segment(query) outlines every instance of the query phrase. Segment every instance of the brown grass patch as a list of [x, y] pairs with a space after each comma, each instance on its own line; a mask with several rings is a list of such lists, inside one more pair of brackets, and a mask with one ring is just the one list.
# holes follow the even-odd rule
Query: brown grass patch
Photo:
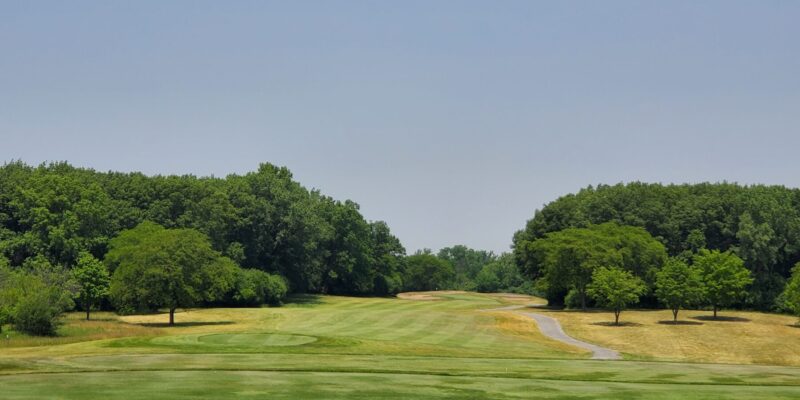
[[613, 312], [558, 311], [542, 309], [537, 311], [558, 319], [567, 333], [573, 337], [646, 359], [654, 358], [673, 361], [684, 361], [753, 364], [800, 365], [800, 329], [791, 328], [797, 317], [776, 314], [725, 310], [719, 321], [707, 318], [709, 312], [688, 310], [682, 310], [677, 324], [672, 324], [672, 313], [668, 310], [627, 310], [620, 315], [620, 322], [638, 324], [621, 329], [604, 326], [613, 321]]

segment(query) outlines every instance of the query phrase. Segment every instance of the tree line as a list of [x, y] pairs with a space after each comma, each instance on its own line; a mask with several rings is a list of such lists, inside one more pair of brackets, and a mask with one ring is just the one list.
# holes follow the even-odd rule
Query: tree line
[[[737, 306], [763, 310], [775, 309], [794, 265], [800, 262], [800, 190], [777, 186], [752, 185], [746, 186], [730, 183], [669, 185], [637, 183], [606, 185], [585, 188], [577, 193], [563, 196], [537, 211], [522, 230], [514, 235], [513, 244], [515, 259], [521, 269], [532, 276], [546, 268], [535, 257], [535, 243], [551, 234], [571, 228], [584, 228], [612, 221], [623, 226], [641, 227], [662, 246], [665, 253], [658, 257], [675, 257], [689, 262], [701, 249], [729, 251], [741, 258], [754, 280]], [[646, 282], [653, 283], [654, 276], [643, 276]], [[645, 302], [655, 298], [645, 296]], [[564, 289], [549, 287], [550, 291]]]
[[367, 222], [353, 201], [338, 201], [298, 184], [287, 169], [263, 163], [255, 172], [224, 177], [149, 176], [139, 173], [100, 172], [59, 162], [32, 166], [13, 161], [0, 167], [0, 329], [10, 322], [20, 331], [35, 334], [55, 334], [62, 312], [80, 308], [90, 318], [91, 309], [112, 309], [121, 314], [166, 309], [173, 324], [175, 309], [197, 306], [254, 306], [280, 303], [289, 292], [302, 292], [359, 295], [390, 295], [400, 291], [447, 289], [491, 291], [530, 291], [530, 282], [522, 277], [510, 256], [456, 246], [443, 249], [436, 254], [426, 250], [407, 257], [404, 248], [384, 221]]
[[20, 162], [11, 162], [0, 168], [0, 255], [14, 267], [22, 266], [32, 258], [40, 257], [52, 264], [72, 269], [84, 251], [101, 260], [109, 253], [109, 242], [123, 231], [149, 221], [168, 229], [193, 229], [207, 236], [212, 249], [240, 266], [284, 276], [292, 291], [345, 294], [390, 294], [402, 289], [401, 267], [405, 249], [383, 221], [369, 222], [361, 215], [358, 205], [351, 201], [338, 201], [300, 185], [286, 168], [263, 164], [256, 171], [241, 175], [230, 175], [224, 178], [185, 176], [149, 176], [139, 173], [99, 172], [62, 163], [45, 164], [33, 167]]

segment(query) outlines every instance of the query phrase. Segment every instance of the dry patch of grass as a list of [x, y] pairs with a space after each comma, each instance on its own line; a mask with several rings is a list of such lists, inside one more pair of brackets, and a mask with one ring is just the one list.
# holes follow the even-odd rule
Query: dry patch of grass
[[495, 312], [495, 327], [504, 334], [512, 336], [517, 339], [528, 340], [543, 346], [554, 348], [560, 351], [571, 354], [589, 356], [591, 352], [561, 342], [549, 339], [544, 336], [539, 332], [538, 328], [529, 317], [510, 312]]
[[683, 361], [752, 364], [800, 365], [800, 329], [791, 327], [797, 320], [792, 316], [754, 312], [724, 311], [718, 320], [711, 319], [706, 311], [683, 310], [679, 315], [679, 323], [673, 325], [671, 312], [667, 310], [630, 310], [622, 313], [621, 320], [626, 325], [616, 326], [608, 323], [613, 320], [613, 314], [606, 312], [558, 311], [542, 309], [537, 311], [557, 318], [567, 333], [577, 338], [620, 351], [635, 358]]
[[462, 294], [467, 293], [463, 291], [430, 291], [428, 292], [409, 292], [399, 293], [395, 296], [400, 299], [407, 300], [427, 301], [431, 301], [444, 300], [443, 295]]

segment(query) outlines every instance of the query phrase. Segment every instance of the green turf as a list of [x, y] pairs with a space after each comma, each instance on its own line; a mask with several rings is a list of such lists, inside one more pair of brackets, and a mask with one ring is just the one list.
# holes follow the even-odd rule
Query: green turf
[[[196, 399], [264, 399], [341, 398], [345, 399], [446, 398], [610, 398], [699, 399], [800, 398], [800, 368], [772, 366], [586, 360], [587, 354], [570, 352], [534, 334], [513, 334], [498, 328], [494, 315], [479, 310], [503, 305], [497, 300], [479, 295], [455, 294], [442, 301], [427, 301], [334, 297], [306, 297], [284, 308], [192, 311], [195, 316], [222, 315], [231, 320], [220, 324], [191, 322], [182, 328], [164, 330], [166, 335], [116, 339], [42, 347], [17, 348], [5, 355], [0, 348], [0, 399]], [[186, 320], [191, 315], [178, 314]]]

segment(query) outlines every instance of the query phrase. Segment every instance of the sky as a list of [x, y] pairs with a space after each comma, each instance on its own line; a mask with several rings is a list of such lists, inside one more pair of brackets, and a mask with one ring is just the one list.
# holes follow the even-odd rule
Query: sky
[[141, 171], [148, 174], [224, 175], [252, 171], [263, 161], [288, 167], [301, 184], [337, 198], [357, 201], [367, 220], [385, 220], [409, 251], [460, 244], [497, 252], [508, 251], [513, 234], [545, 204], [588, 185], [637, 181], [672, 183], [711, 181], [800, 185], [800, 2], [794, 1], [279, 1], [0, 1], [0, 6], [0, 163], [19, 159], [31, 164], [61, 160], [102, 171]]

